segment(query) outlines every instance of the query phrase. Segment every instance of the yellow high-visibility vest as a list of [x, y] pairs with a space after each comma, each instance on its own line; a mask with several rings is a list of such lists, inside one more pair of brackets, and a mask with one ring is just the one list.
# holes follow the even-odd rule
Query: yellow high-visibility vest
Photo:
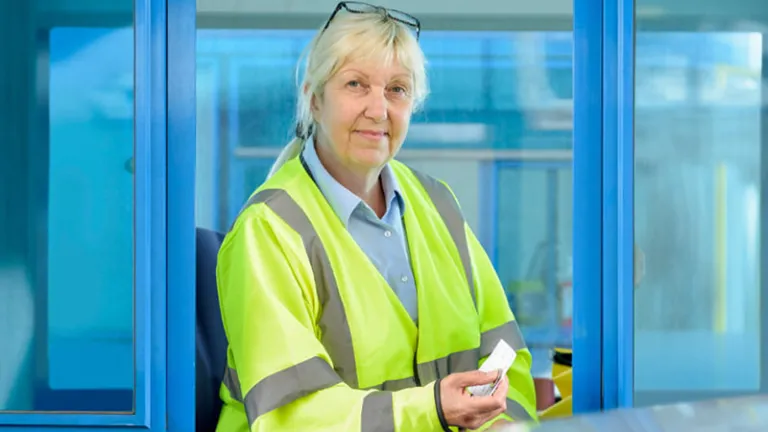
[[452, 192], [445, 184], [396, 162], [391, 163], [408, 207], [403, 218], [417, 290], [419, 324], [415, 324], [390, 286], [347, 231], [297, 157], [287, 163], [255, 192], [227, 235], [220, 250], [217, 273], [221, 312], [228, 341], [228, 368], [220, 394], [224, 401], [218, 431], [381, 431], [445, 431], [436, 407], [435, 381], [451, 373], [476, 369], [502, 338], [518, 352], [508, 375], [510, 383], [506, 419], [529, 420], [536, 417], [534, 384], [530, 372], [531, 359], [492, 264], [462, 216]]

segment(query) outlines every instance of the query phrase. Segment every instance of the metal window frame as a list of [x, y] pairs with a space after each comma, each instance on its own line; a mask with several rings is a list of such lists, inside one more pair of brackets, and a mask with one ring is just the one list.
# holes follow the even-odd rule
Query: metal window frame
[[574, 413], [590, 412], [632, 406], [634, 347], [633, 337], [634, 305], [633, 301], [634, 179], [634, 0], [585, 0], [574, 3], [575, 67], [574, 74], [574, 329]]
[[[195, 371], [195, 233], [194, 210], [195, 149], [195, 123], [196, 3], [191, 0], [134, 0], [135, 82], [135, 215], [134, 220], [136, 257], [135, 272], [135, 365], [136, 369], [135, 410], [133, 414], [118, 413], [0, 412], [0, 431], [38, 430], [51, 427], [64, 431], [82, 430], [85, 426], [92, 432], [126, 429], [165, 431], [186, 431], [194, 429], [195, 395], [194, 389]], [[94, 17], [64, 16], [66, 25], [89, 26]], [[48, 27], [56, 25], [55, 17], [45, 16]], [[112, 19], [116, 24], [124, 21], [121, 15]]]

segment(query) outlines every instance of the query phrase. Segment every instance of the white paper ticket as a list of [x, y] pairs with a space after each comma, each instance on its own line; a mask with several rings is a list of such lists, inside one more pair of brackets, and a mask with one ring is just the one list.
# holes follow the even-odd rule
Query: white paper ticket
[[485, 372], [490, 372], [496, 370], [501, 371], [498, 379], [493, 383], [485, 385], [474, 386], [467, 388], [468, 392], [474, 396], [488, 396], [493, 394], [503, 377], [504, 377], [516, 358], [516, 353], [504, 340], [500, 340], [490, 355], [480, 368], [479, 370]]

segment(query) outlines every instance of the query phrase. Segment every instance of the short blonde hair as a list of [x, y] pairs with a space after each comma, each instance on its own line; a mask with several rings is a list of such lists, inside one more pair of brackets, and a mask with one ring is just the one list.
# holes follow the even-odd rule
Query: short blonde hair
[[336, 15], [325, 30], [317, 33], [301, 57], [306, 58], [303, 79], [298, 86], [296, 110], [296, 137], [289, 142], [278, 157], [269, 173], [270, 177], [276, 172], [289, 160], [295, 157], [303, 150], [305, 142], [313, 129], [314, 122], [311, 109], [312, 96], [322, 97], [325, 85], [345, 64], [352, 60], [372, 60], [388, 64], [395, 60], [412, 73], [413, 83], [412, 97], [414, 110], [420, 109], [429, 93], [426, 74], [426, 60], [413, 30], [404, 24], [388, 17], [382, 9], [381, 13], [357, 13], [341, 12]]

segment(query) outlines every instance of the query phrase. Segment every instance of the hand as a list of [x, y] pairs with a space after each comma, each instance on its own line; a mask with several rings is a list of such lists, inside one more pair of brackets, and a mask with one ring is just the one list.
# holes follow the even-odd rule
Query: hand
[[492, 384], [496, 379], [499, 372], [495, 371], [489, 373], [478, 371], [467, 372], [451, 374], [440, 381], [440, 398], [444, 417], [449, 426], [455, 426], [470, 429], [477, 429], [506, 410], [506, 401], [508, 389], [508, 378], [504, 376], [494, 394], [490, 396], [479, 397], [473, 396], [467, 392], [466, 388], [470, 386]]

